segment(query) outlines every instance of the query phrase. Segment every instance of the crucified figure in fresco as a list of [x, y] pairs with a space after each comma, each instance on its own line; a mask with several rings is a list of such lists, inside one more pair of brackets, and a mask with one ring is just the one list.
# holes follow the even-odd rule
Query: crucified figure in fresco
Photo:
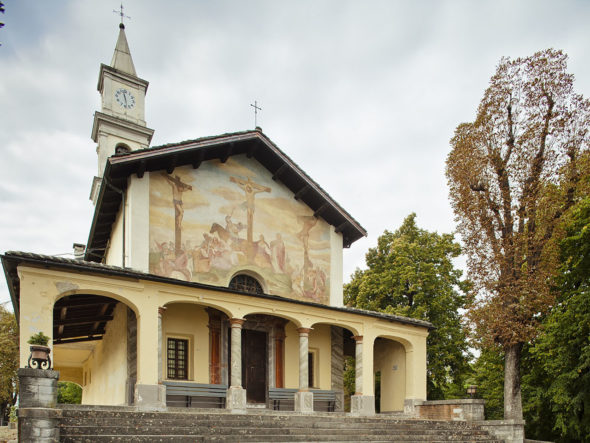
[[298, 221], [302, 222], [303, 226], [301, 230], [297, 235], [298, 238], [300, 238], [303, 244], [304, 254], [304, 274], [306, 274], [311, 265], [311, 262], [309, 258], [309, 234], [311, 230], [317, 223], [318, 219], [314, 215], [310, 216], [297, 216]]
[[177, 257], [181, 250], [181, 230], [183, 215], [184, 213], [182, 197], [182, 192], [192, 190], [192, 186], [182, 182], [178, 175], [173, 176], [163, 173], [162, 174], [171, 186], [172, 190], [175, 213], [175, 252]]
[[253, 245], [253, 219], [255, 207], [255, 201], [254, 199], [256, 194], [262, 192], [271, 192], [271, 188], [263, 186], [253, 182], [250, 178], [245, 180], [234, 177], [230, 177], [230, 181], [237, 184], [245, 192], [246, 196], [247, 220], [247, 240], [249, 245]]

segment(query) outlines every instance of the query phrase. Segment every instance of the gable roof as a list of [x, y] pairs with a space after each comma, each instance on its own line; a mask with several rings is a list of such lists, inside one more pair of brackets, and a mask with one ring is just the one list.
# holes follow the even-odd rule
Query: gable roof
[[134, 174], [141, 179], [146, 172], [165, 170], [170, 175], [176, 167], [191, 165], [196, 169], [203, 161], [218, 159], [223, 163], [231, 156], [242, 154], [255, 159], [271, 173], [273, 180], [282, 182], [294, 195], [295, 199], [300, 200], [314, 211], [314, 216], [322, 218], [342, 234], [344, 247], [348, 247], [355, 241], [367, 234], [365, 229], [265, 135], [259, 128], [255, 130], [219, 135], [143, 149], [114, 155], [107, 160], [88, 240], [85, 260], [99, 262], [103, 259], [122, 198], [121, 192], [126, 190], [129, 177]]

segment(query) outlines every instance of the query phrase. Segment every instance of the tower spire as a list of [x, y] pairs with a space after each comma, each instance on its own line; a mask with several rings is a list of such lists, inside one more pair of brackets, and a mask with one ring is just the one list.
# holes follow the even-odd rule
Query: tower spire
[[132, 75], [137, 76], [136, 72], [127, 41], [125, 31], [125, 27], [123, 21], [124, 18], [131, 18], [123, 14], [123, 6], [121, 3], [121, 11], [112, 11], [118, 13], [121, 17], [121, 21], [119, 25], [119, 34], [112, 60], [111, 61], [111, 67]]

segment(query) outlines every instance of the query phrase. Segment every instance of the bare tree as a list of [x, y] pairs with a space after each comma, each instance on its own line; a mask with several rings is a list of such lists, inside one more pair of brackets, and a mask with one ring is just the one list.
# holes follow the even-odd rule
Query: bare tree
[[522, 408], [520, 382], [520, 363], [522, 347], [538, 333], [540, 319], [553, 303], [549, 282], [557, 267], [557, 240], [560, 235], [560, 220], [576, 199], [584, 152], [589, 146], [590, 102], [573, 91], [573, 75], [567, 72], [567, 56], [560, 51], [549, 49], [525, 58], [501, 60], [480, 103], [475, 122], [458, 125], [451, 143], [452, 150], [447, 159], [447, 174], [451, 201], [468, 258], [469, 277], [474, 283], [469, 311], [475, 337], [483, 342], [500, 344], [505, 352], [504, 415], [506, 419], [522, 419]]

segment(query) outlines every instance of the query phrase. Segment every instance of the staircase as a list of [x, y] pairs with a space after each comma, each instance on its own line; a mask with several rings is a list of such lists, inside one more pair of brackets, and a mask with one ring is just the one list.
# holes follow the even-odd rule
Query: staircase
[[128, 407], [77, 407], [64, 408], [60, 426], [60, 442], [217, 442], [346, 442], [470, 442], [503, 443], [480, 428], [467, 422], [417, 420], [385, 415], [373, 417], [355, 417], [339, 413], [305, 415], [301, 414], [258, 411], [245, 414], [234, 414], [221, 410], [176, 410], [165, 412], [140, 412]]

